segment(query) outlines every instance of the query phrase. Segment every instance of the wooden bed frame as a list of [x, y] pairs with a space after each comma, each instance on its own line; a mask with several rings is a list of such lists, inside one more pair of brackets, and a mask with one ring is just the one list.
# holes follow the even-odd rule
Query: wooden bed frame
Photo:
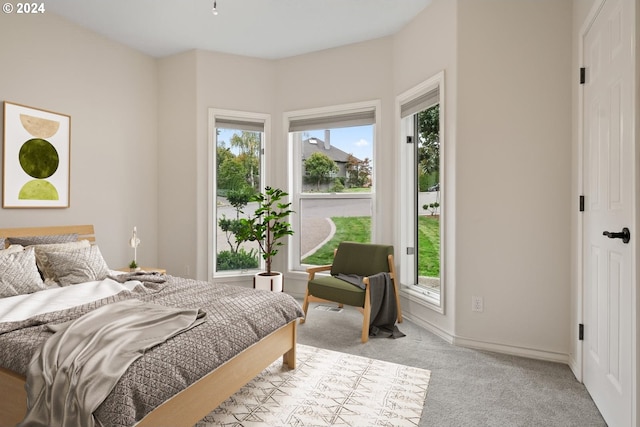
[[[139, 427], [148, 427], [162, 425], [169, 425], [177, 427], [191, 427], [204, 417], [281, 356], [290, 369], [295, 369], [296, 361], [296, 329], [298, 320], [295, 320], [280, 328], [234, 357], [156, 408], [135, 425]], [[27, 407], [26, 402], [25, 378], [21, 375], [0, 367], [0, 427], [13, 426], [21, 421], [25, 416]], [[78, 233], [80, 239], [87, 239], [95, 243], [94, 229], [93, 225], [80, 225], [78, 226], [61, 226], [0, 229], [0, 237], [13, 237]]]

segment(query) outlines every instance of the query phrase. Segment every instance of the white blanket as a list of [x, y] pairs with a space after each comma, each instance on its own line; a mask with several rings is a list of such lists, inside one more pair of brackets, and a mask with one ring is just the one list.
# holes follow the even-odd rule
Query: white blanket
[[122, 284], [108, 278], [104, 280], [88, 282], [65, 287], [53, 288], [33, 293], [4, 298], [0, 299], [0, 322], [6, 322], [21, 321], [37, 315], [66, 309], [101, 299], [118, 293], [124, 290], [132, 290], [135, 286], [140, 285], [141, 281], [130, 281]]

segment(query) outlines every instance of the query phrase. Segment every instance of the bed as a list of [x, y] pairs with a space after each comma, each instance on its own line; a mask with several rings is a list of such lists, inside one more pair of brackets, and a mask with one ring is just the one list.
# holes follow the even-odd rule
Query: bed
[[[0, 361], [0, 426], [14, 425], [22, 420], [27, 410], [25, 384], [26, 369], [22, 365], [49, 335], [42, 332], [44, 325], [73, 319], [95, 308], [115, 301], [133, 299], [175, 307], [197, 303], [207, 312], [206, 320], [202, 325], [187, 331], [153, 348], [132, 364], [94, 415], [105, 425], [170, 426], [192, 426], [253, 378], [280, 356], [289, 369], [295, 369], [296, 324], [302, 313], [299, 304], [286, 294], [221, 285], [170, 276], [152, 277], [141, 275], [142, 286], [138, 286], [132, 291], [125, 291], [70, 309], [63, 309], [33, 317], [26, 320], [0, 323]], [[96, 246], [93, 225], [43, 227], [0, 229], [0, 238], [31, 236], [77, 235], [77, 240], [88, 240], [92, 247]], [[189, 366], [181, 366], [178, 354], [188, 348]], [[145, 393], [152, 398], [139, 403], [135, 400]], [[158, 363], [169, 371], [159, 371]], [[175, 354], [177, 366], [171, 366]], [[128, 413], [121, 416], [120, 410]]]

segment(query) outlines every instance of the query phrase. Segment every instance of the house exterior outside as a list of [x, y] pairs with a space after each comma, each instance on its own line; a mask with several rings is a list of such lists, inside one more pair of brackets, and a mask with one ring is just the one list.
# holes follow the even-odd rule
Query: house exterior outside
[[[303, 191], [308, 192], [327, 192], [334, 184], [335, 178], [341, 177], [347, 180], [347, 168], [349, 157], [352, 155], [330, 144], [329, 132], [327, 129], [324, 140], [312, 137], [303, 140], [302, 159], [302, 168], [303, 166], [302, 176], [307, 177], [310, 175], [304, 170], [305, 161], [314, 153], [319, 152], [326, 155], [335, 162], [338, 167], [338, 172], [331, 174], [330, 179], [320, 184], [319, 190], [316, 183], [309, 180], [305, 179], [303, 183]], [[361, 160], [354, 157], [357, 161]]]

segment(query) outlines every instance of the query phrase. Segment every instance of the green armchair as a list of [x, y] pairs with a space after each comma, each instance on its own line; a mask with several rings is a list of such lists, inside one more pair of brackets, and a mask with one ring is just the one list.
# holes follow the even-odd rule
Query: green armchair
[[[306, 293], [303, 303], [303, 310], [306, 316], [300, 323], [305, 323], [309, 302], [331, 302], [338, 303], [339, 307], [346, 305], [355, 307], [364, 315], [361, 339], [364, 344], [369, 338], [369, 328], [371, 320], [371, 302], [369, 277], [381, 272], [389, 273], [395, 296], [397, 308], [397, 322], [402, 323], [402, 317], [393, 256], [393, 246], [388, 245], [368, 244], [349, 242], [342, 242], [334, 252], [334, 264], [307, 268], [308, 276], [308, 284]], [[339, 274], [363, 276], [364, 289], [334, 276]], [[330, 276], [316, 276], [317, 272], [330, 271]]]

